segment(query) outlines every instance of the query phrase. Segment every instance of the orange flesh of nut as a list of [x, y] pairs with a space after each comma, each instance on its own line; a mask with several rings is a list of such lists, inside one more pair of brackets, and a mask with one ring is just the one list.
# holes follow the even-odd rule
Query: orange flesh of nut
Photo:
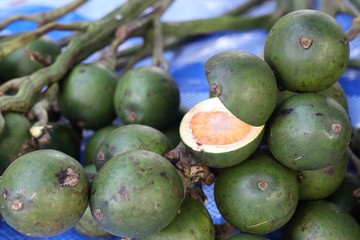
[[251, 125], [246, 124], [231, 114], [226, 112], [217, 111], [215, 112], [201, 112], [194, 115], [190, 122], [190, 127], [198, 145], [225, 145], [234, 143], [239, 141], [243, 139], [247, 136], [251, 129]]

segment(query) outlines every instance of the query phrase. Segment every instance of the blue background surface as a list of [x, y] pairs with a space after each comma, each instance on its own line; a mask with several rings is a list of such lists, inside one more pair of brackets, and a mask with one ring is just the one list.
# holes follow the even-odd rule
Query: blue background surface
[[[205, 61], [215, 54], [221, 51], [235, 49], [247, 51], [262, 57], [263, 46], [266, 40], [267, 32], [263, 30], [252, 30], [250, 31], [228, 31], [219, 33], [204, 37], [200, 37], [175, 51], [166, 51], [166, 57], [170, 66], [169, 72], [171, 73], [177, 82], [181, 93], [181, 103], [186, 106], [190, 107], [202, 100], [207, 98], [209, 93], [209, 88], [205, 78], [204, 65]], [[191, 0], [176, 0], [163, 17], [163, 21], [171, 21], [195, 19], [211, 17], [218, 15], [246, 1], [243, 0], [199, 0], [195, 1]], [[339, 83], [343, 86], [348, 98], [350, 119], [354, 126], [360, 127], [360, 71], [356, 69], [347, 69], [341, 78]], [[25, 3], [8, 9], [0, 13], [0, 20], [15, 13], [30, 13], [52, 9], [50, 1], [43, 5], [35, 4], [30, 1], [23, 1]], [[0, 222], [0, 240], [14, 240], [37, 239], [28, 237], [21, 235], [11, 228], [4, 222]], [[203, 186], [210, 202], [206, 205], [215, 223], [220, 223], [224, 221], [217, 209], [213, 197], [213, 186]], [[68, 231], [55, 237], [40, 239], [63, 240], [78, 240], [95, 239], [84, 236], [72, 228]], [[69, 22], [80, 20], [89, 19], [89, 15], [88, 8], [86, 6], [60, 19], [61, 22]], [[0, 33], [2, 34], [19, 32], [20, 31], [33, 29], [36, 25], [33, 23], [25, 21], [21, 21], [11, 25]], [[267, 1], [262, 7], [254, 10], [250, 14], [255, 15], [270, 12], [276, 7], [274, 1]], [[351, 57], [360, 57], [360, 39], [358, 38], [350, 43], [351, 51]], [[352, 16], [342, 14], [336, 17], [345, 30], [351, 26]], [[69, 32], [55, 31], [48, 34], [55, 40], [69, 34]], [[97, 9], [101, 11], [102, 0], [91, 1], [94, 6], [93, 9]], [[150, 64], [150, 58], [139, 63], [139, 65]], [[278, 239], [277, 233], [270, 235], [270, 239]], [[94, 4], [98, 3], [98, 9]], [[126, 44], [133, 44], [131, 41]], [[91, 136], [91, 132], [86, 134]], [[117, 5], [121, 4], [117, 1]]]

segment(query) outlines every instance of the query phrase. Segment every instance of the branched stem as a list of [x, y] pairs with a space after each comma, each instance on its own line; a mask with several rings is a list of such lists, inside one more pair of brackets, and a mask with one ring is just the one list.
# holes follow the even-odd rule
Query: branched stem
[[[270, 29], [277, 19], [284, 15], [284, 11], [275, 11], [275, 12], [261, 16], [251, 17], [242, 17], [228, 16], [228, 15], [206, 19], [177, 22], [168, 22], [162, 23], [163, 43], [163, 49], [176, 45], [192, 37], [201, 35], [210, 34], [225, 30], [235, 30], [266, 29]], [[127, 52], [125, 52], [124, 56], [118, 56], [117, 67], [123, 67], [124, 72], [131, 68], [135, 63], [153, 53], [153, 45], [148, 42], [152, 41], [148, 39], [141, 46], [133, 47]], [[163, 55], [161, 53], [154, 55]]]
[[144, 42], [135, 53], [128, 57], [126, 57], [122, 59], [117, 58], [117, 67], [122, 67], [122, 71], [123, 73], [126, 72], [134, 66], [137, 62], [146, 57], [150, 55], [153, 51], [152, 41], [149, 40], [149, 38], [144, 37], [145, 41]]
[[17, 78], [13, 79], [7, 81], [1, 85], [0, 86], [0, 96], [6, 95], [7, 92], [11, 90], [18, 90], [22, 82], [25, 78], [25, 77], [21, 78]]
[[[32, 74], [20, 79], [27, 79], [22, 81], [19, 90], [15, 96], [2, 96], [0, 100], [0, 111], [14, 111], [27, 112], [31, 106], [31, 101], [37, 93], [39, 93], [43, 87], [59, 81], [68, 71], [73, 65], [83, 60], [91, 54], [107, 45], [119, 25], [137, 18], [144, 10], [152, 5], [156, 0], [134, 0], [127, 2], [117, 9], [118, 14], [122, 15], [121, 19], [114, 18], [92, 24], [84, 34], [72, 40], [66, 48], [57, 58], [53, 64], [45, 68], [39, 70]], [[0, 113], [0, 133], [2, 134], [5, 125], [3, 116]]]
[[188, 21], [172, 22], [163, 23], [163, 30], [164, 36], [188, 37], [209, 34], [221, 31], [228, 30], [244, 30], [263, 29], [267, 30], [271, 28], [274, 23], [283, 15], [283, 11], [276, 11], [270, 14], [266, 14], [261, 16], [249, 17], [222, 16], [208, 19], [204, 19]]
[[202, 183], [209, 185], [213, 183], [215, 179], [215, 174], [211, 172], [207, 165], [201, 164], [200, 160], [181, 142], [178, 146], [168, 152], [163, 156], [167, 159], [177, 168], [179, 173], [182, 178], [185, 191], [194, 198], [203, 201], [203, 203], [207, 201], [202, 191], [200, 191], [197, 184]]
[[45, 66], [48, 66], [52, 64], [53, 63], [53, 59], [48, 55], [44, 55], [41, 53], [40, 52], [26, 49], [24, 53], [27, 56], [32, 60], [40, 63]]
[[349, 4], [344, 2], [343, 0], [322, 0], [321, 8], [321, 12], [322, 11], [334, 17], [340, 12], [347, 13], [354, 15], [355, 14], [356, 15], [358, 11]]
[[346, 33], [348, 41], [352, 41], [353, 40], [359, 35], [360, 31], [360, 17], [355, 17], [352, 22], [352, 26], [350, 28]]
[[53, 83], [53, 84], [49, 86], [49, 87], [44, 94], [43, 98], [38, 102], [34, 104], [29, 114], [34, 115], [32, 116], [38, 120], [38, 121], [34, 123], [30, 129], [30, 132], [33, 138], [39, 138], [41, 137], [45, 134], [48, 123], [48, 112], [51, 108], [52, 104], [56, 99], [57, 94], [58, 90], [58, 83]]
[[169, 66], [164, 56], [164, 45], [163, 40], [162, 25], [160, 20], [160, 16], [157, 16], [153, 21], [154, 35], [154, 39], [153, 44], [154, 42], [153, 51], [153, 66], [163, 67], [164, 71], [168, 71]]
[[[131, 47], [118, 52], [117, 57], [117, 63], [116, 61], [117, 68], [121, 68], [125, 71], [131, 68], [138, 61], [142, 59], [151, 55], [153, 50], [151, 44], [148, 44], [144, 43], [146, 44], [141, 44], [134, 46]], [[186, 38], [169, 37], [169, 38], [164, 39], [164, 49], [172, 48], [177, 45], [180, 45]]]
[[20, 48], [26, 44], [31, 42], [51, 31], [54, 30], [70, 30], [85, 31], [94, 23], [86, 22], [74, 22], [70, 24], [64, 24], [55, 22], [51, 22], [38, 28], [32, 32], [23, 33], [7, 41], [0, 43], [0, 60], [2, 59], [14, 51]]
[[0, 29], [2, 29], [6, 27], [12, 23], [21, 20], [36, 21], [39, 25], [43, 25], [55, 20], [69, 13], [82, 5], [87, 2], [89, 1], [87, 0], [75, 0], [73, 1], [68, 4], [50, 11], [37, 13], [33, 14], [19, 14], [11, 16], [3, 20], [0, 24]]
[[159, 8], [156, 8], [152, 13], [141, 17], [141, 18], [135, 20], [124, 24], [117, 28], [114, 40], [110, 44], [109, 48], [105, 51], [98, 61], [98, 63], [103, 64], [111, 69], [116, 70], [118, 66], [117, 63], [118, 51], [118, 47], [127, 39], [131, 36], [135, 35], [139, 31], [147, 27], [153, 21], [154, 17], [158, 15]]
[[[222, 16], [213, 18], [213, 20], [207, 21], [187, 21], [178, 23], [174, 23], [179, 27], [172, 32], [182, 31], [181, 26], [187, 26], [187, 30], [191, 30], [180, 37], [172, 35], [172, 33], [168, 33], [169, 37], [163, 31], [162, 44], [164, 49], [172, 48], [180, 44], [185, 41], [190, 37], [196, 36], [200, 34], [209, 34], [214, 33], [220, 30], [244, 30], [251, 29], [251, 26], [240, 24], [247, 21], [242, 19], [237, 22], [235, 21], [227, 21], [219, 24], [223, 26], [214, 26], [207, 25], [211, 22], [216, 22], [223, 21], [223, 17], [227, 15], [231, 19], [239, 18], [234, 16], [241, 14], [254, 7], [255, 7], [264, 2], [264, 0], [252, 0], [235, 9], [227, 12]], [[153, 54], [154, 55], [155, 50], [152, 43], [151, 45], [148, 41], [154, 41], [155, 49], [159, 41], [153, 40], [149, 37], [145, 43], [130, 47], [118, 52], [117, 59], [117, 67], [122, 68], [124, 72], [131, 68], [138, 61]], [[283, 14], [283, 6], [280, 6], [281, 10], [273, 13], [274, 21]], [[267, 29], [271, 27], [271, 22], [270, 26], [265, 22], [259, 23], [255, 23], [258, 27]], [[268, 16], [264, 16], [264, 18], [255, 18], [253, 21], [251, 17], [246, 18], [249, 22], [254, 21], [254, 22], [258, 21], [267, 20]], [[172, 23], [163, 23], [162, 29], [165, 25], [172, 29]], [[229, 22], [237, 27], [231, 28], [228, 23]], [[197, 29], [193, 29], [192, 25], [197, 26]], [[163, 54], [155, 54], [156, 55], [161, 55]]]
[[358, 8], [351, 3], [347, 2], [343, 0], [322, 0], [322, 5], [321, 11], [322, 11], [334, 17], [339, 13], [344, 13], [352, 15], [354, 17], [352, 23], [351, 27], [347, 30], [346, 35], [349, 42], [353, 40], [359, 35], [360, 31], [360, 12]]
[[163, 69], [167, 72], [169, 67], [167, 62], [164, 56], [164, 42], [163, 35], [161, 17], [165, 11], [171, 4], [174, 0], [166, 0], [161, 6], [161, 11], [159, 11], [159, 14], [154, 16], [153, 23], [153, 38], [149, 38], [154, 40], [153, 41], [153, 64], [154, 66], [163, 67]]

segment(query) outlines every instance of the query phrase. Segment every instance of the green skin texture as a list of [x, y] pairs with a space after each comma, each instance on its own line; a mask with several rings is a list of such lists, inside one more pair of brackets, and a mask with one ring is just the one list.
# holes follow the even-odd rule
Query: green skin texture
[[47, 123], [53, 127], [47, 131], [51, 138], [51, 142], [48, 144], [41, 144], [38, 149], [54, 149], [62, 152], [74, 158], [79, 161], [80, 160], [81, 142], [81, 134], [76, 132], [75, 128], [71, 124], [62, 122], [51, 122]]
[[242, 147], [232, 151], [220, 153], [206, 152], [206, 150], [201, 151], [197, 151], [188, 146], [194, 154], [194, 155], [198, 157], [200, 162], [210, 167], [217, 168], [224, 168], [233, 166], [238, 164], [246, 160], [250, 155], [254, 153], [261, 143], [264, 135], [264, 129], [253, 141]]
[[350, 172], [346, 174], [344, 179], [341, 184], [336, 190], [336, 191], [329, 196], [326, 200], [332, 202], [336, 204], [348, 212], [356, 219], [359, 224], [360, 222], [360, 209], [359, 198], [358, 198], [352, 194], [356, 189], [360, 188], [360, 177], [355, 174]]
[[[325, 13], [315, 10], [306, 9], [292, 12], [279, 19], [273, 26], [269, 33], [265, 43], [264, 54], [264, 59], [270, 66], [274, 70], [276, 78], [283, 89], [298, 92], [315, 92], [324, 90], [336, 82], [340, 77], [346, 68], [349, 57], [350, 47], [343, 29], [335, 19]], [[304, 48], [300, 43], [301, 37], [308, 37], [313, 41], [309, 48]]]
[[[89, 204], [84, 213], [74, 227], [77, 231], [87, 236], [97, 238], [107, 238], [114, 237], [114, 236], [107, 232], [99, 226], [92, 215]], [[90, 165], [83, 166], [87, 174], [92, 176], [90, 178], [88, 177], [90, 183], [90, 187], [91, 189], [91, 184], [94, 176], [95, 176], [97, 172], [94, 164], [90, 164]]]
[[160, 68], [151, 66], [151, 67], [146, 66], [144, 67], [134, 68], [122, 75], [117, 84], [114, 99], [115, 110], [117, 115], [124, 124], [144, 124], [161, 130], [167, 128], [172, 122], [176, 118], [180, 103], [180, 93], [176, 81], [166, 72]]
[[227, 239], [228, 240], [267, 240], [269, 239], [262, 236], [251, 234], [236, 234], [238, 235], [234, 235]]
[[39, 38], [19, 49], [10, 54], [0, 61], [0, 77], [4, 82], [11, 79], [28, 75], [46, 66], [45, 65], [35, 60], [32, 60], [29, 55], [28, 57], [25, 53], [26, 50], [29, 50], [41, 53], [45, 59], [50, 58], [53, 62], [59, 53], [60, 55], [61, 49], [56, 43], [52, 41], [47, 38]]
[[140, 124], [131, 124], [119, 127], [111, 132], [101, 143], [97, 150], [96, 156], [94, 160], [95, 165], [98, 170], [107, 162], [116, 155], [132, 150], [141, 149], [147, 150], [163, 155], [172, 149], [172, 146], [169, 140], [163, 133], [156, 129], [152, 127]]
[[270, 67], [260, 58], [250, 53], [242, 51], [231, 50], [222, 52], [213, 56], [206, 61], [205, 67], [207, 80], [211, 89], [216, 86], [216, 91], [211, 90], [211, 95], [217, 96], [229, 111], [243, 121], [254, 126], [259, 126], [264, 125], [269, 118], [276, 105], [278, 91], [275, 77]]
[[109, 161], [99, 170], [92, 183], [92, 189], [90, 197], [90, 208], [95, 219], [102, 228], [113, 235], [130, 238], [136, 238], [145, 236], [159, 231], [169, 224], [176, 216], [182, 203], [184, 196], [184, 190], [181, 178], [176, 169], [170, 162], [160, 155], [146, 150], [134, 150], [117, 155]]
[[192, 197], [186, 197], [183, 202], [181, 206], [180, 210], [173, 221], [163, 229], [156, 233], [141, 238], [137, 238], [137, 240], [177, 240], [181, 239], [194, 240], [215, 240], [215, 227], [208, 211], [204, 205], [200, 202], [191, 198]]
[[[338, 81], [330, 87], [322, 91], [321, 91], [317, 93], [323, 94], [326, 96], [328, 96], [333, 98], [342, 105], [344, 109], [348, 112], [348, 103], [346, 94], [344, 90]], [[282, 91], [279, 91], [278, 99], [278, 103], [279, 103], [289, 97], [296, 94], [295, 92], [294, 92], [286, 90]]]
[[308, 239], [327, 240], [337, 240], [341, 239], [352, 240], [356, 240], [360, 239], [360, 227], [352, 216], [340, 207], [333, 203], [322, 200], [318, 200], [316, 201], [307, 201], [299, 205], [293, 217], [284, 228], [285, 239], [300, 240]]
[[[216, 204], [221, 214], [232, 226], [245, 233], [249, 233], [262, 235], [276, 230], [282, 227], [292, 216], [297, 206], [299, 193], [296, 173], [277, 162], [269, 153], [258, 151], [247, 160], [233, 167], [221, 170], [215, 183], [214, 194]], [[266, 188], [259, 187], [259, 183], [264, 183], [268, 183]]]
[[[84, 170], [80, 163], [71, 157], [63, 153], [56, 150], [45, 149], [31, 152], [20, 157], [9, 166], [2, 176], [0, 187], [2, 194], [0, 197], [0, 210], [6, 222], [16, 230], [25, 235], [37, 237], [49, 237], [57, 235], [66, 231], [75, 225], [84, 212], [88, 204], [89, 188], [89, 184]], [[69, 175], [65, 171], [70, 168], [79, 175], [77, 185], [68, 185], [65, 181]], [[18, 210], [11, 208], [15, 199], [19, 199], [23, 204], [23, 208]]]
[[268, 146], [275, 158], [289, 168], [297, 170], [314, 170], [324, 168], [337, 162], [343, 155], [347, 148], [350, 141], [351, 133], [351, 125], [347, 113], [343, 107], [332, 98], [316, 93], [303, 93], [291, 96], [278, 105], [273, 115], [272, 119], [267, 126], [269, 130], [268, 139]]
[[22, 114], [10, 112], [4, 113], [5, 125], [5, 129], [4, 133], [0, 136], [0, 176], [3, 172], [9, 165], [17, 156], [21, 150], [24, 143], [31, 140], [31, 136], [29, 130], [31, 126], [30, 121]]
[[81, 128], [96, 130], [101, 128], [111, 123], [115, 119], [116, 115], [114, 109], [113, 99], [115, 91], [116, 81], [117, 77], [116, 73], [102, 65], [98, 64], [79, 64], [72, 70], [66, 78], [61, 81], [58, 97], [59, 110], [63, 113], [63, 115], [73, 123]]
[[84, 152], [84, 165], [94, 164], [94, 159], [96, 158], [97, 152], [98, 149], [102, 141], [109, 135], [111, 131], [116, 129], [118, 126], [114, 124], [111, 124], [95, 131], [86, 144]]
[[306, 170], [298, 172], [299, 180], [299, 200], [318, 200], [323, 199], [327, 197], [331, 194], [339, 187], [345, 176], [347, 171], [348, 161], [348, 155], [346, 151], [341, 158], [340, 161], [333, 165], [328, 166], [324, 168], [316, 170]]

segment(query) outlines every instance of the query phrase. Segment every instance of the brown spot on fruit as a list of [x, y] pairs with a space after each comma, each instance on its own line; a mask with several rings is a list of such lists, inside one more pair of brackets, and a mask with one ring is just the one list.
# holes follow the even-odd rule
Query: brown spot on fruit
[[132, 122], [136, 122], [138, 118], [137, 113], [133, 111], [131, 111], [128, 115], [127, 117], [128, 121]]
[[335, 167], [333, 166], [330, 167], [325, 169], [325, 174], [329, 175], [329, 176], [333, 175], [336, 171]]
[[8, 196], [8, 190], [5, 188], [3, 188], [2, 193], [3, 198], [6, 200]]
[[24, 207], [24, 206], [23, 202], [19, 199], [15, 199], [12, 203], [11, 208], [13, 209], [11, 210], [17, 211], [21, 211]]
[[99, 209], [95, 209], [93, 213], [95, 217], [98, 221], [102, 221], [104, 217], [103, 211], [102, 210], [98, 208]]
[[167, 173], [165, 172], [161, 172], [160, 175], [163, 179], [164, 178], [168, 179]]
[[130, 195], [128, 191], [127, 191], [125, 186], [121, 185], [123, 186], [120, 187], [119, 194], [120, 195], [122, 200], [126, 200], [129, 201], [130, 199]]
[[100, 151], [97, 155], [97, 159], [100, 161], [104, 161], [105, 159], [105, 155], [103, 151]]
[[299, 172], [298, 170], [297, 174], [297, 178], [298, 182], [300, 182], [301, 183], [305, 178], [300, 170]]
[[332, 129], [335, 134], [339, 133], [340, 132], [342, 128], [340, 124], [336, 123], [335, 123], [333, 124], [332, 125]]
[[269, 183], [266, 181], [258, 181], [257, 184], [258, 189], [262, 191], [264, 191], [269, 187]]
[[300, 41], [300, 45], [305, 49], [309, 49], [311, 46], [313, 42], [313, 41], [310, 37], [304, 36], [302, 37], [301, 37]]
[[80, 180], [80, 174], [77, 170], [72, 167], [69, 167], [65, 169], [61, 169], [55, 176], [58, 178], [60, 186], [66, 186], [75, 187], [78, 183]]
[[211, 93], [215, 94], [213, 95], [217, 97], [220, 96], [221, 92], [222, 91], [221, 86], [220, 86], [216, 84], [211, 84], [210, 89]]
[[306, 229], [306, 225], [305, 224], [301, 224], [301, 231], [305, 231]]
[[86, 175], [89, 182], [92, 182], [94, 179], [96, 175], [95, 173], [86, 172]]

